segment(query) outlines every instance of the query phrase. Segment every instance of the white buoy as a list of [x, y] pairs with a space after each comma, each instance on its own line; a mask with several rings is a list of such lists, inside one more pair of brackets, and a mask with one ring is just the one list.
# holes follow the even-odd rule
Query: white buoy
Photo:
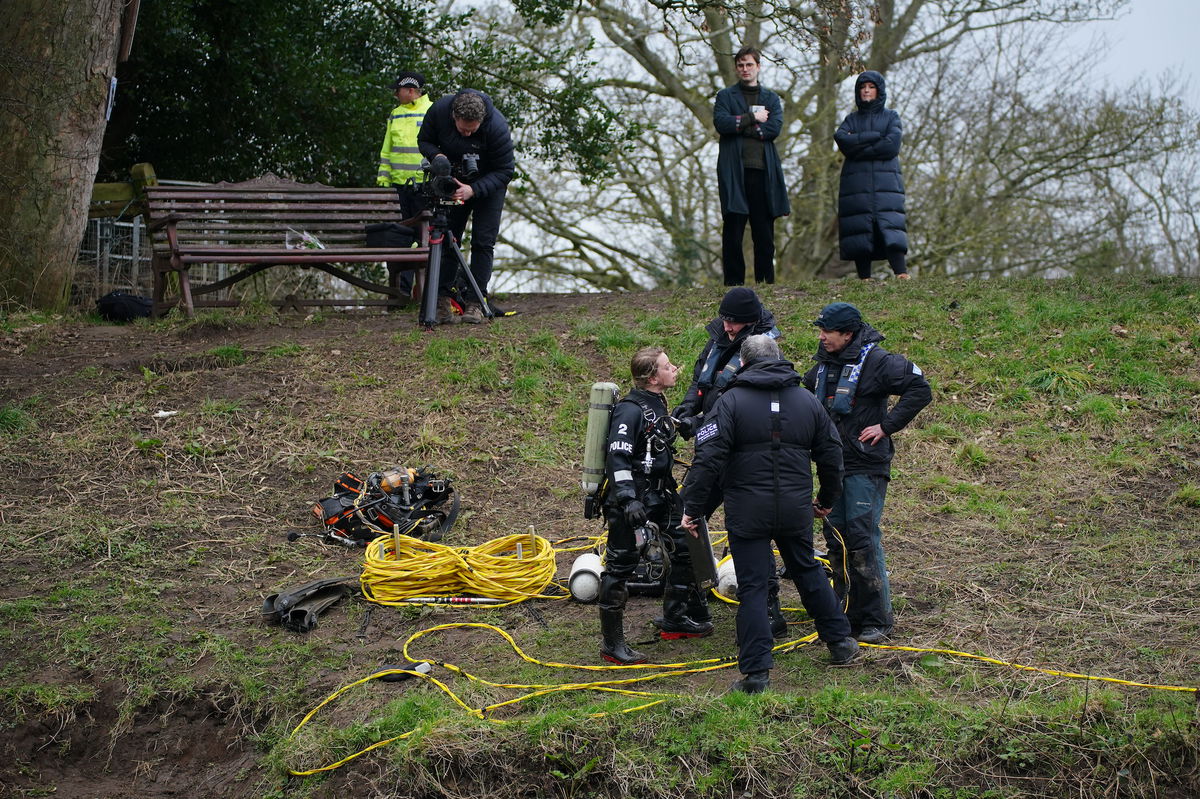
[[738, 584], [734, 566], [734, 562], [731, 557], [718, 567], [718, 581], [717, 590], [721, 595], [731, 599], [736, 598]]
[[572, 598], [581, 603], [589, 603], [597, 600], [600, 586], [601, 559], [597, 554], [588, 552], [581, 555], [575, 560], [572, 566], [568, 582], [568, 587]]

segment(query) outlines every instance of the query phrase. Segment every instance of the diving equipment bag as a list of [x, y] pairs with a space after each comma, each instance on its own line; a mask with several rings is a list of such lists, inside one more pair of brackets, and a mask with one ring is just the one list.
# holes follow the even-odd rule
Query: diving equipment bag
[[460, 502], [458, 494], [447, 479], [437, 476], [429, 465], [418, 469], [397, 467], [381, 472], [372, 473], [363, 479], [351, 473], [343, 473], [334, 483], [332, 496], [315, 502], [311, 510], [324, 527], [325, 537], [332, 542], [362, 546], [380, 535], [392, 533], [397, 525], [401, 534], [430, 541], [438, 541], [453, 525], [458, 515]]

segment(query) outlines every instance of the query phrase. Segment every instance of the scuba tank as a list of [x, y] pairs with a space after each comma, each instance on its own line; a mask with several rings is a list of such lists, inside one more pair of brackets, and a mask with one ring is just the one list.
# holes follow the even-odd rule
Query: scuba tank
[[611, 414], [619, 396], [619, 386], [610, 382], [598, 382], [593, 384], [590, 391], [581, 485], [585, 495], [584, 517], [588, 519], [600, 516], [600, 488], [604, 478], [606, 455], [605, 451]]

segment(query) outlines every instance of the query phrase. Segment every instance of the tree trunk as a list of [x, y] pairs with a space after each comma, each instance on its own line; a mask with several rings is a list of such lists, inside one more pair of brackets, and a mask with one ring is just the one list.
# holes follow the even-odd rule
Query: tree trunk
[[88, 205], [104, 132], [110, 80], [115, 73], [123, 0], [4, 0], [0, 7], [0, 221], [0, 303], [59, 311], [68, 300], [78, 246], [86, 223]]

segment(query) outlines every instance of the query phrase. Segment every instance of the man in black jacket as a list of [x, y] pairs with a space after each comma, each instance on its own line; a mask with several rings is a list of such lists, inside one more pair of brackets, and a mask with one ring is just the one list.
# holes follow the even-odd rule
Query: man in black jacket
[[[683, 401], [672, 411], [672, 417], [676, 420], [680, 436], [687, 440], [703, 422], [704, 416], [715, 404], [721, 393], [742, 365], [740, 349], [744, 341], [752, 335], [766, 334], [774, 339], [782, 338], [772, 313], [763, 307], [757, 295], [752, 289], [740, 286], [728, 289], [719, 306], [718, 316], [706, 325], [709, 339], [694, 365], [692, 381]], [[772, 577], [769, 589], [769, 607], [773, 635], [779, 639], [787, 634], [787, 621], [783, 614], [778, 595], [779, 585], [777, 577]]]
[[[879, 644], [890, 637], [894, 623], [888, 577], [879, 524], [890, 477], [890, 466], [894, 453], [891, 437], [910, 423], [932, 399], [931, 389], [920, 368], [907, 359], [879, 347], [885, 336], [863, 321], [857, 307], [838, 301], [825, 307], [813, 323], [820, 331], [815, 366], [804, 375], [804, 385], [816, 394], [836, 424], [842, 441], [845, 473], [842, 495], [823, 524], [837, 595], [848, 600], [847, 614], [857, 641]], [[889, 411], [887, 402], [892, 395], [900, 398]]]
[[[671, 413], [684, 440], [690, 439], [716, 401], [742, 365], [741, 344], [751, 336], [766, 335], [776, 339], [782, 336], [776, 327], [774, 314], [763, 307], [754, 290], [740, 286], [729, 289], [721, 299], [716, 318], [707, 324], [708, 340], [691, 370], [691, 384], [683, 399]], [[768, 605], [770, 612], [770, 629], [776, 638], [787, 636], [787, 620], [779, 602], [779, 578], [773, 576], [770, 582]]]
[[[685, 482], [683, 527], [697, 535], [696, 518], [711, 512], [715, 497], [723, 496], [729, 545], [737, 575], [739, 668], [744, 677], [733, 684], [733, 689], [755, 694], [768, 688], [773, 645], [767, 609], [768, 580], [774, 571], [773, 539], [821, 639], [829, 648], [831, 665], [846, 665], [858, 658], [858, 644], [850, 635], [850, 626], [812, 549], [813, 518], [826, 515], [840, 493], [842, 446], [832, 422], [815, 398], [800, 387], [800, 377], [769, 336], [750, 336], [740, 348], [743, 365], [696, 433], [696, 457]], [[821, 489], [814, 502], [811, 466], [815, 462]]]
[[714, 406], [722, 391], [742, 364], [739, 352], [742, 343], [751, 335], [766, 334], [776, 339], [781, 337], [772, 313], [763, 307], [757, 295], [752, 289], [739, 286], [728, 290], [720, 302], [717, 317], [706, 325], [709, 339], [693, 367], [693, 378], [684, 399], [671, 413], [679, 425], [679, 434], [688, 440], [701, 424], [704, 414]]
[[669, 566], [663, 600], [664, 617], [657, 620], [663, 640], [711, 635], [713, 629], [708, 608], [694, 581], [688, 547], [679, 527], [681, 508], [676, 480], [673, 475], [675, 426], [668, 414], [664, 392], [675, 385], [679, 370], [659, 346], [640, 349], [630, 361], [635, 388], [614, 406], [610, 422], [605, 467], [608, 487], [604, 507], [608, 531], [604, 569], [598, 596], [603, 640], [600, 654], [607, 660], [621, 664], [645, 663], [647, 656], [627, 646], [623, 629], [623, 612], [628, 596], [626, 581], [633, 576], [648, 534], [647, 522], [653, 522], [669, 543]]
[[[458, 184], [453, 199], [462, 203], [449, 212], [450, 231], [460, 242], [469, 216], [474, 215], [471, 246], [470, 272], [486, 298], [507, 187], [515, 172], [514, 149], [508, 124], [487, 95], [472, 89], [464, 89], [454, 95], [447, 95], [434, 102], [425, 115], [418, 136], [418, 146], [422, 155], [431, 161], [441, 154], [449, 160]], [[457, 275], [455, 269], [443, 269], [439, 280], [438, 324], [459, 322], [451, 307], [450, 296]], [[467, 301], [461, 322], [478, 323], [485, 319], [479, 303]]]

